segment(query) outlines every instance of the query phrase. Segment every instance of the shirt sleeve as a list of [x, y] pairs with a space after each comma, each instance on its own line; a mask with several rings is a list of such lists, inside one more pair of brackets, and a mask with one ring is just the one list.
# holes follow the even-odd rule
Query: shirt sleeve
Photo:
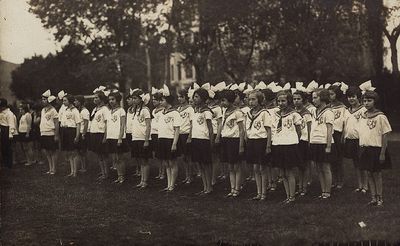
[[237, 110], [235, 113], [235, 116], [237, 123], [245, 121], [244, 120], [244, 116], [242, 111], [241, 110]]
[[264, 127], [270, 127], [271, 129], [272, 125], [272, 118], [269, 112], [268, 111], [264, 111], [266, 112], [263, 112], [263, 117]]
[[173, 123], [173, 127], [180, 127], [182, 123], [182, 119], [180, 115], [177, 111], [174, 111], [173, 118], [174, 118]]
[[81, 115], [78, 109], [76, 109], [74, 110], [74, 114], [75, 122], [77, 123], [81, 123], [82, 121]]
[[218, 107], [213, 111], [214, 117], [215, 119], [219, 119], [222, 118], [223, 114], [222, 113], [222, 109], [219, 107]]
[[86, 109], [82, 111], [81, 116], [83, 120], [89, 120], [90, 118], [89, 111]]
[[385, 134], [392, 131], [391, 125], [390, 124], [386, 116], [385, 115], [381, 115], [383, 116], [380, 116], [381, 132], [383, 134]]
[[149, 111], [146, 107], [143, 111], [144, 120], [145, 119], [151, 119], [151, 116]]
[[126, 116], [126, 114], [125, 110], [121, 108], [120, 111], [120, 117]]
[[59, 115], [55, 109], [53, 111], [52, 117], [53, 115], [53, 119], [58, 119], [60, 115]]
[[297, 112], [293, 114], [293, 121], [295, 125], [301, 125], [302, 121], [302, 116], [298, 113]]
[[327, 124], [332, 124], [333, 126], [334, 122], [335, 116], [333, 112], [334, 111], [329, 110], [328, 109], [325, 113], [324, 119], [325, 118], [324, 122]]
[[188, 111], [189, 115], [189, 119], [191, 122], [194, 114], [194, 111], [193, 107], [189, 107]]
[[207, 111], [204, 112], [204, 116], [206, 120], [211, 120], [213, 115], [212, 114], [211, 112], [207, 110]]

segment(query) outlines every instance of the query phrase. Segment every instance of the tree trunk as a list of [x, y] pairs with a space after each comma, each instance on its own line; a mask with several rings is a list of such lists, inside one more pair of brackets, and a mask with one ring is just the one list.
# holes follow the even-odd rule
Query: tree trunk
[[145, 49], [146, 65], [147, 84], [148, 90], [151, 94], [152, 84], [151, 67], [151, 61], [149, 51], [149, 49], [147, 45], [145, 45]]
[[378, 76], [382, 74], [383, 70], [383, 40], [382, 36], [384, 28], [381, 19], [383, 8], [383, 0], [366, 0], [366, 6], [368, 18], [368, 30], [371, 41], [370, 49], [372, 54], [372, 59], [374, 70], [374, 74]]
[[398, 58], [396, 42], [397, 44], [397, 37], [395, 40], [391, 40], [390, 42], [391, 54], [391, 61], [392, 65], [393, 73], [396, 77], [399, 76], [400, 72], [399, 71]]

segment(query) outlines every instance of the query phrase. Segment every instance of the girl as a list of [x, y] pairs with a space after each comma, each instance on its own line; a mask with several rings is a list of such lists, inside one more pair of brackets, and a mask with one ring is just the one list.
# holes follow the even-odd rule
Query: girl
[[253, 165], [256, 184], [257, 186], [257, 195], [252, 200], [265, 200], [266, 198], [267, 178], [265, 156], [271, 154], [271, 118], [267, 110], [262, 107], [264, 99], [262, 92], [258, 91], [252, 91], [248, 96], [248, 100], [251, 110], [247, 114], [246, 130], [247, 130], [247, 147], [246, 155], [247, 163]]
[[[309, 101], [312, 101], [312, 92], [311, 94], [312, 89], [310, 88], [311, 89], [306, 89], [306, 99], [304, 103], [304, 107], [310, 112], [312, 116], [315, 115], [316, 109], [316, 107]], [[306, 178], [307, 182], [307, 186], [310, 186], [312, 182], [314, 170], [315, 170], [315, 164], [311, 159], [308, 163], [308, 173], [307, 171], [305, 175], [307, 176]], [[318, 87], [318, 86], [319, 85], [315, 86]]]
[[44, 164], [41, 157], [40, 144], [39, 145], [40, 137], [40, 127], [39, 127], [41, 119], [41, 105], [40, 107], [41, 102], [35, 102], [31, 108], [32, 122], [32, 124], [30, 134], [30, 135], [32, 139], [33, 148], [34, 162], [40, 164]]
[[[162, 113], [164, 109], [162, 103], [161, 104], [162, 98], [162, 93], [156, 92], [157, 93], [153, 93], [153, 99], [152, 101], [154, 108], [152, 111], [151, 128], [151, 148], [154, 152], [154, 156], [156, 156], [158, 143], [158, 126], [159, 118]], [[161, 179], [161, 180], [165, 178], [165, 166], [160, 163], [159, 166], [159, 171], [157, 177], [156, 175], [156, 179]]]
[[19, 121], [19, 126], [18, 130], [19, 134], [19, 139], [22, 145], [22, 148], [25, 153], [26, 159], [27, 161], [25, 165], [28, 166], [32, 165], [34, 162], [33, 149], [33, 145], [31, 133], [32, 123], [32, 115], [29, 111], [28, 105], [26, 104], [22, 104], [20, 108], [21, 117]]
[[310, 140], [310, 148], [311, 158], [316, 164], [318, 168], [318, 173], [320, 181], [322, 194], [318, 197], [324, 199], [330, 198], [331, 194], [332, 179], [331, 164], [334, 157], [333, 150], [333, 135], [334, 112], [329, 108], [330, 98], [330, 94], [328, 90], [324, 89], [319, 89], [312, 93], [313, 98], [313, 102], [317, 109], [313, 116], [313, 120], [311, 125]]
[[75, 98], [71, 95], [66, 95], [68, 96], [63, 97], [63, 104], [65, 107], [60, 119], [60, 123], [62, 128], [61, 135], [61, 150], [65, 151], [67, 160], [69, 161], [71, 170], [70, 174], [68, 176], [77, 177], [77, 168], [79, 160], [77, 150], [77, 145], [79, 141], [80, 131], [81, 117], [78, 109], [74, 105]]
[[330, 101], [330, 105], [334, 114], [335, 118], [333, 126], [334, 131], [333, 136], [335, 144], [336, 152], [337, 153], [335, 162], [333, 164], [333, 169], [332, 167], [334, 181], [333, 187], [340, 189], [343, 187], [344, 179], [343, 154], [343, 149], [342, 142], [343, 136], [342, 136], [344, 124], [344, 115], [346, 110], [346, 106], [340, 101], [342, 99], [343, 93], [339, 86], [334, 85], [329, 87]]
[[215, 143], [215, 145], [212, 150], [212, 184], [213, 186], [216, 182], [217, 176], [219, 169], [220, 168], [221, 168], [219, 177], [217, 178], [225, 179], [227, 171], [226, 170], [226, 164], [220, 165], [220, 157], [219, 159], [220, 151], [220, 144], [219, 146], [220, 141], [221, 140], [216, 137], [221, 135], [222, 121], [222, 109], [219, 103], [219, 99], [221, 92], [217, 91], [219, 92], [216, 92], [213, 98], [209, 98], [208, 101], [209, 108], [211, 109], [212, 113], [212, 121], [211, 119], [213, 130], [213, 135], [214, 133], [213, 139]]
[[[131, 90], [129, 95], [126, 97], [126, 101], [128, 106], [126, 120], [127, 120], [126, 125], [126, 138], [129, 142], [127, 143], [131, 143], [132, 139], [132, 124], [134, 116], [134, 104], [132, 94], [134, 90]], [[135, 176], [140, 176], [139, 167], [139, 166], [138, 162], [135, 162], [136, 166], [136, 171], [134, 175]], [[127, 144], [130, 146], [131, 154], [132, 156], [132, 148], [133, 146], [131, 144]]]
[[87, 137], [88, 127], [90, 116], [90, 114], [88, 110], [84, 105], [85, 104], [85, 100], [83, 96], [77, 96], [75, 99], [74, 104], [80, 113], [81, 123], [80, 132], [80, 136], [78, 146], [78, 162], [81, 163], [81, 167], [80, 172], [86, 172], [87, 154], [88, 139]]
[[96, 106], [93, 110], [90, 116], [90, 120], [89, 135], [90, 133], [89, 142], [89, 147], [88, 145], [90, 151], [94, 152], [97, 157], [98, 161], [101, 171], [101, 173], [98, 179], [101, 180], [107, 179], [109, 175], [109, 170], [106, 163], [107, 155], [107, 147], [103, 140], [105, 136], [106, 124], [106, 118], [109, 114], [109, 110], [106, 105], [108, 99], [102, 91], [95, 92], [93, 101]]
[[12, 142], [13, 138], [12, 129], [14, 126], [14, 116], [10, 109], [9, 109], [7, 100], [3, 98], [0, 98], [0, 143], [1, 153], [0, 155], [2, 164], [7, 167], [11, 168], [13, 164], [13, 155]]
[[150, 139], [151, 121], [151, 116], [149, 108], [146, 106], [149, 100], [142, 90], [138, 89], [133, 91], [131, 95], [133, 103], [133, 117], [131, 121], [132, 137], [132, 148], [131, 152], [132, 158], [136, 159], [136, 161], [140, 166], [140, 171], [141, 181], [136, 187], [143, 189], [148, 186], [148, 179], [150, 171], [150, 167], [148, 161], [149, 158], [151, 158], [152, 154], [149, 143]]
[[172, 192], [175, 188], [176, 181], [178, 174], [178, 166], [176, 160], [177, 152], [176, 154], [181, 123], [181, 119], [180, 115], [178, 111], [172, 108], [174, 101], [174, 97], [168, 94], [170, 92], [162, 92], [165, 93], [162, 99], [162, 104], [164, 108], [162, 112], [159, 117], [158, 138], [157, 157], [161, 160], [163, 164], [166, 168], [167, 178], [167, 186], [164, 191]]
[[366, 91], [363, 97], [364, 106], [367, 110], [361, 123], [359, 132], [360, 158], [361, 170], [365, 170], [367, 171], [372, 200], [368, 204], [379, 206], [383, 206], [382, 189], [383, 191], [382, 170], [391, 168], [391, 159], [387, 149], [387, 139], [388, 135], [392, 130], [389, 122], [386, 116], [380, 110], [376, 109], [376, 104], [379, 99], [379, 97], [377, 93], [373, 91]]
[[41, 110], [40, 125], [40, 145], [44, 152], [49, 164], [49, 171], [45, 173], [53, 175], [56, 173], [57, 152], [59, 137], [59, 129], [58, 114], [52, 103], [55, 99], [55, 97], [50, 95], [50, 91], [48, 90], [43, 94], [42, 99], [43, 109]]
[[272, 143], [274, 147], [273, 152], [273, 163], [283, 171], [283, 181], [286, 193], [287, 199], [282, 202], [287, 204], [295, 201], [295, 190], [296, 186], [295, 179], [295, 168], [301, 161], [298, 148], [299, 140], [301, 133], [301, 129], [302, 117], [292, 108], [293, 102], [292, 95], [286, 91], [280, 91], [277, 95], [277, 102], [280, 110], [275, 113], [278, 121], [276, 132]]
[[191, 140], [191, 146], [194, 151], [192, 153], [192, 161], [199, 164], [200, 171], [203, 184], [203, 190], [199, 194], [209, 194], [213, 191], [212, 184], [212, 154], [211, 147], [213, 143], [214, 136], [213, 132], [212, 119], [212, 111], [207, 107], [206, 102], [209, 96], [207, 90], [200, 88], [195, 91], [193, 97], [194, 107], [195, 105], [194, 113], [192, 116], [192, 126], [191, 133], [189, 137]]
[[301, 196], [305, 195], [307, 191], [307, 187], [309, 180], [308, 181], [309, 176], [308, 175], [310, 172], [309, 167], [310, 169], [309, 161], [310, 163], [310, 152], [309, 150], [310, 134], [312, 118], [312, 114], [305, 108], [304, 103], [306, 100], [307, 94], [301, 91], [296, 91], [293, 95], [293, 99], [295, 108], [298, 113], [302, 116], [301, 127], [301, 135], [299, 145], [299, 154], [300, 152], [302, 162], [299, 162], [299, 184], [298, 182], [299, 188], [299, 192]]
[[242, 169], [239, 163], [239, 156], [244, 153], [244, 127], [243, 123], [244, 119], [243, 115], [240, 109], [234, 106], [236, 96], [234, 91], [228, 90], [223, 90], [221, 97], [221, 106], [225, 107], [226, 109], [224, 113], [221, 134], [221, 162], [228, 163], [229, 167], [230, 182], [231, 190], [227, 195], [227, 197], [237, 197], [239, 194], [242, 178]]
[[185, 168], [186, 179], [182, 182], [189, 185], [192, 181], [192, 164], [189, 158], [190, 156], [190, 139], [188, 139], [192, 126], [192, 122], [191, 120], [193, 116], [194, 112], [193, 106], [189, 105], [189, 101], [188, 92], [185, 90], [178, 90], [178, 111], [182, 119], [182, 123], [180, 127], [180, 133], [178, 141], [178, 154], [180, 157], [181, 161]]
[[121, 154], [127, 151], [126, 141], [125, 143], [126, 112], [120, 105], [122, 98], [121, 94], [118, 92], [111, 92], [108, 97], [110, 108], [106, 117], [105, 133], [103, 141], [104, 143], [107, 142], [108, 151], [111, 155], [112, 162], [115, 166], [117, 171], [118, 178], [113, 182], [115, 183], [122, 184], [125, 180], [125, 163], [120, 160]]

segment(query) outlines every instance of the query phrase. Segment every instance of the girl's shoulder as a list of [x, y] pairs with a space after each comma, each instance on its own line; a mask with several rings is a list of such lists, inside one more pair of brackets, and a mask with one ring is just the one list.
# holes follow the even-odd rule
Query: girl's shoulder
[[158, 113], [162, 113], [164, 109], [165, 108], [161, 107], [159, 108], [155, 108], [152, 110], [152, 114], [154, 115]]
[[330, 104], [332, 109], [346, 109], [346, 106], [341, 102], [334, 102]]

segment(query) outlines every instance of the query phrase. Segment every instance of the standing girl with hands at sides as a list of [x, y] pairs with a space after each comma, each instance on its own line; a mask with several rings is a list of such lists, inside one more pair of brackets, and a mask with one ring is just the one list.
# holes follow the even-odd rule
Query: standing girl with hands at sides
[[[129, 91], [131, 92], [127, 95], [126, 100], [128, 107], [126, 114], [126, 118], [127, 122], [126, 123], [126, 138], [128, 141], [128, 149], [129, 147], [132, 154], [132, 148], [133, 148], [132, 144], [130, 144], [132, 141], [132, 123], [134, 116], [134, 104], [132, 94], [133, 89]], [[135, 162], [136, 170], [134, 176], [140, 176], [139, 163], [137, 162]]]
[[77, 96], [74, 101], [75, 107], [79, 110], [81, 119], [80, 134], [80, 136], [78, 146], [78, 156], [79, 162], [81, 166], [80, 172], [86, 172], [87, 166], [86, 168], [87, 160], [88, 137], [87, 135], [89, 124], [90, 114], [88, 110], [84, 105], [85, 101], [83, 100], [85, 100], [83, 96]]
[[132, 129], [132, 139], [128, 139], [128, 141], [132, 141], [131, 157], [137, 160], [136, 161], [140, 167], [140, 173], [141, 181], [136, 187], [143, 189], [148, 186], [148, 180], [150, 172], [150, 168], [148, 160], [152, 155], [150, 144], [151, 117], [150, 111], [147, 105], [150, 99], [149, 94], [145, 94], [142, 90], [138, 89], [134, 89], [131, 94], [133, 103], [133, 117], [130, 128]]
[[326, 199], [331, 197], [332, 179], [331, 164], [334, 159], [333, 136], [332, 137], [333, 132], [334, 114], [329, 106], [330, 98], [329, 91], [325, 89], [319, 89], [313, 92], [313, 102], [317, 109], [313, 116], [313, 120], [311, 125], [310, 140], [310, 145], [311, 159], [316, 162], [322, 192], [319, 198]]
[[361, 90], [356, 87], [350, 87], [346, 93], [347, 97], [350, 107], [345, 111], [344, 122], [345, 123], [343, 132], [344, 138], [344, 157], [348, 159], [352, 160], [354, 166], [356, 171], [357, 180], [358, 186], [355, 192], [361, 192], [362, 194], [366, 194], [368, 189], [368, 178], [365, 170], [361, 171], [360, 169], [359, 152], [359, 130], [362, 119], [367, 109], [360, 103], [361, 99]]
[[[161, 102], [162, 100], [162, 93], [161, 93], [155, 90], [157, 89], [152, 89], [153, 99], [152, 101], [154, 108], [152, 111], [151, 128], [151, 148], [154, 153], [154, 157], [157, 157], [158, 135], [159, 119], [159, 118], [163, 111], [163, 106]], [[157, 177], [156, 175], [156, 179], [161, 179], [161, 180], [165, 178], [165, 167], [160, 161], [159, 163], [159, 171]]]
[[125, 181], [125, 163], [121, 159], [121, 155], [127, 151], [126, 140], [125, 142], [126, 112], [120, 105], [122, 98], [121, 94], [118, 92], [111, 92], [108, 97], [110, 108], [107, 115], [106, 120], [105, 133], [103, 141], [107, 142], [108, 152], [110, 153], [112, 161], [116, 167], [117, 171], [118, 178], [113, 182], [121, 184]]
[[194, 113], [192, 116], [192, 125], [191, 134], [188, 136], [191, 140], [191, 146], [193, 150], [191, 157], [193, 162], [199, 164], [200, 171], [203, 184], [203, 190], [198, 195], [208, 194], [212, 192], [212, 155], [211, 146], [212, 146], [214, 137], [212, 123], [212, 111], [207, 107], [206, 102], [209, 97], [209, 93], [206, 89], [200, 88], [195, 91], [193, 95], [194, 109]]
[[108, 103], [108, 99], [102, 90], [98, 88], [94, 92], [94, 97], [93, 101], [96, 106], [93, 110], [90, 116], [90, 124], [89, 131], [90, 135], [89, 140], [89, 149], [97, 155], [99, 165], [101, 170], [101, 173], [97, 180], [106, 180], [109, 176], [109, 169], [106, 162], [107, 158], [107, 145], [102, 141], [105, 137], [106, 123], [106, 119], [109, 113], [109, 108], [105, 105]]
[[246, 130], [247, 134], [246, 157], [247, 163], [253, 165], [255, 179], [257, 187], [257, 195], [252, 200], [265, 200], [267, 191], [267, 179], [266, 164], [265, 158], [271, 154], [271, 117], [267, 110], [262, 107], [264, 97], [263, 93], [257, 90], [258, 91], [251, 91], [248, 96], [248, 102], [251, 110], [247, 113]]
[[75, 98], [71, 95], [67, 95], [63, 97], [64, 110], [62, 114], [61, 113], [60, 124], [62, 128], [61, 135], [61, 150], [66, 153], [66, 157], [70, 164], [71, 172], [68, 176], [77, 177], [78, 155], [77, 148], [79, 140], [80, 135], [81, 117], [78, 109], [74, 105]]
[[367, 90], [363, 96], [363, 101], [364, 105], [367, 110], [360, 126], [359, 134], [360, 154], [361, 152], [360, 158], [361, 170], [367, 171], [371, 196], [372, 198], [368, 205], [383, 206], [383, 189], [382, 170], [391, 168], [391, 159], [387, 149], [388, 139], [388, 135], [392, 130], [388, 120], [384, 113], [377, 109], [376, 107], [379, 97], [377, 93], [373, 91]]
[[226, 109], [223, 116], [223, 121], [222, 125], [221, 136], [217, 136], [217, 138], [221, 137], [221, 162], [228, 163], [229, 167], [230, 183], [231, 191], [227, 195], [227, 197], [237, 197], [239, 194], [241, 185], [242, 177], [242, 168], [240, 164], [240, 160], [239, 156], [244, 153], [244, 139], [245, 135], [243, 121], [244, 123], [244, 118], [240, 108], [234, 106], [236, 96], [234, 91], [228, 90], [224, 90], [221, 95], [221, 106], [225, 107]]
[[164, 86], [163, 93], [162, 104], [164, 109], [159, 118], [158, 137], [157, 156], [162, 162], [166, 166], [167, 182], [167, 187], [163, 190], [170, 192], [175, 189], [176, 181], [178, 174], [178, 167], [176, 159], [177, 155], [177, 147], [178, 141], [181, 122], [181, 117], [178, 111], [172, 107], [174, 103], [174, 97], [170, 95], [168, 87]]
[[295, 190], [296, 186], [295, 175], [295, 169], [299, 164], [302, 161], [300, 157], [298, 146], [301, 133], [301, 128], [302, 118], [298, 112], [293, 109], [293, 99], [291, 94], [287, 91], [280, 91], [277, 95], [277, 102], [279, 109], [276, 114], [278, 121], [276, 132], [272, 143], [274, 147], [272, 154], [273, 163], [283, 171], [283, 182], [286, 193], [287, 199], [282, 202], [286, 204], [291, 203], [295, 201]]
[[19, 135], [18, 138], [20, 141], [22, 146], [22, 150], [23, 150], [26, 157], [27, 162], [25, 164], [26, 166], [30, 166], [34, 163], [33, 146], [33, 140], [31, 132], [32, 132], [32, 115], [29, 111], [28, 104], [22, 104], [20, 108], [21, 117], [20, 118], [19, 122], [18, 131]]
[[[213, 141], [215, 144], [212, 149], [212, 186], [216, 183], [218, 173], [219, 174], [218, 178], [225, 179], [226, 177], [226, 164], [221, 165], [220, 160], [220, 139], [216, 136], [220, 136], [220, 132], [222, 127], [222, 109], [219, 103], [219, 99], [221, 92], [216, 90], [214, 97], [208, 99], [208, 105], [212, 112], [212, 121], [211, 119], [213, 130]], [[223, 88], [223, 83], [219, 85]]]
[[50, 90], [48, 90], [42, 94], [42, 103], [43, 107], [41, 111], [40, 124], [39, 126], [40, 130], [40, 145], [48, 161], [49, 165], [49, 171], [45, 173], [53, 175], [56, 173], [57, 152], [59, 137], [59, 126], [58, 115], [57, 111], [52, 104], [56, 98], [52, 96]]

